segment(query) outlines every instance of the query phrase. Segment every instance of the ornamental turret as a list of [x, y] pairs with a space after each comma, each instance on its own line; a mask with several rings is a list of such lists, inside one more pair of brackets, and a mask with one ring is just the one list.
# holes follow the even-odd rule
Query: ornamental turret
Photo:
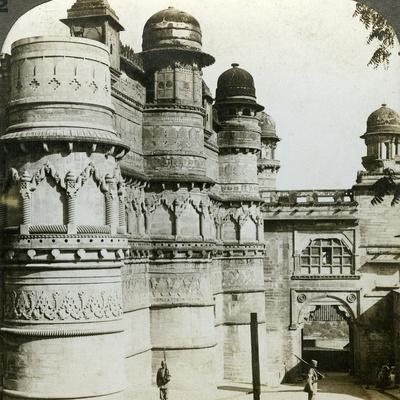
[[271, 116], [264, 112], [260, 112], [258, 115], [259, 119], [259, 123], [261, 130], [261, 149], [257, 163], [260, 192], [264, 192], [274, 190], [276, 190], [276, 180], [277, 174], [280, 168], [280, 161], [276, 159], [276, 150], [277, 144], [280, 140], [276, 133], [276, 125]]
[[193, 16], [171, 7], [155, 14], [146, 22], [143, 33], [143, 58], [147, 81], [147, 96], [144, 117], [143, 139], [145, 155], [145, 171], [155, 179], [188, 179], [192, 178], [198, 181], [205, 181], [204, 130], [204, 122], [205, 114], [202, 102], [202, 68], [213, 63], [215, 58], [201, 51], [202, 37], [199, 23]]
[[382, 173], [384, 169], [389, 168], [400, 173], [400, 115], [395, 111], [383, 104], [379, 109], [375, 111], [368, 117], [367, 124], [367, 130], [365, 134], [360, 137], [365, 140], [367, 148], [367, 156], [363, 157], [362, 162], [368, 173]]
[[106, 45], [109, 50], [111, 68], [115, 71], [119, 71], [120, 67], [120, 37], [119, 33], [124, 30], [123, 26], [120, 24], [119, 19], [115, 12], [110, 6], [107, 0], [77, 0], [68, 11], [68, 18], [60, 20], [70, 28], [71, 37], [82, 37], [98, 41]]
[[244, 199], [259, 199], [259, 193], [257, 170], [257, 155], [261, 147], [260, 136], [261, 130], [257, 114], [265, 108], [258, 104], [256, 100], [254, 81], [251, 75], [237, 64], [232, 64], [232, 68], [222, 73], [218, 80], [215, 106], [218, 112], [218, 117], [220, 128], [218, 132], [218, 144], [220, 151], [219, 163], [220, 167], [220, 181], [221, 192], [223, 196], [227, 195], [231, 198]]
[[[248, 334], [250, 320], [249, 315], [254, 312], [258, 314], [260, 346], [261, 371], [266, 371], [264, 362], [266, 358], [265, 347], [266, 340], [265, 319], [265, 295], [263, 285], [264, 234], [257, 171], [257, 160], [261, 145], [260, 138], [261, 130], [257, 113], [264, 109], [256, 100], [254, 80], [250, 73], [235, 64], [220, 75], [217, 85], [215, 107], [217, 111], [217, 129], [219, 153], [219, 172], [218, 185], [222, 201], [221, 212], [224, 216], [218, 228], [217, 237], [224, 244], [224, 250], [220, 255], [222, 275], [222, 289], [215, 296], [223, 305], [221, 320], [223, 326], [224, 354], [225, 365], [235, 365], [235, 368], [224, 368], [224, 378], [239, 382], [251, 380], [251, 362], [247, 342], [242, 341]], [[231, 278], [232, 273], [237, 275], [237, 280]], [[248, 276], [255, 276], [254, 280], [247, 279]], [[263, 372], [260, 380], [264, 381], [265, 377]]]

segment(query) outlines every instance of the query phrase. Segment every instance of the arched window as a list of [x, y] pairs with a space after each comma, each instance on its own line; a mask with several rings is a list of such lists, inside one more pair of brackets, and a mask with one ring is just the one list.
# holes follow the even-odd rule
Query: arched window
[[349, 275], [353, 273], [353, 258], [351, 252], [342, 240], [338, 239], [315, 239], [302, 251], [300, 259], [301, 275]]

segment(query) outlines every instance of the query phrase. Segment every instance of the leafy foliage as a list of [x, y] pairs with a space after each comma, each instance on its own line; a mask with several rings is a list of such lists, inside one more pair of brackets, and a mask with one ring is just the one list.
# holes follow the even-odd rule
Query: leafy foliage
[[383, 65], [386, 70], [389, 65], [389, 60], [393, 50], [396, 35], [393, 29], [382, 15], [365, 5], [360, 3], [357, 3], [353, 17], [358, 17], [369, 32], [367, 40], [367, 44], [371, 44], [374, 40], [378, 41], [378, 47], [375, 51], [368, 64], [368, 66], [372, 66], [376, 69], [379, 65]]
[[397, 205], [400, 201], [400, 184], [395, 182], [395, 178], [396, 174], [392, 169], [386, 169], [382, 172], [386, 175], [379, 179], [373, 184], [371, 188], [374, 194], [374, 196], [371, 202], [372, 205], [376, 205], [382, 203], [386, 195], [393, 195], [393, 198], [391, 204], [393, 206]]

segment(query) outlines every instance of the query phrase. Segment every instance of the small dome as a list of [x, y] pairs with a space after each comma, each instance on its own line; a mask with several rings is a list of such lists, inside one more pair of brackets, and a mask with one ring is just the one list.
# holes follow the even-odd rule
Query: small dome
[[259, 119], [259, 125], [261, 129], [261, 137], [264, 138], [269, 138], [277, 140], [279, 140], [278, 136], [276, 134], [276, 124], [275, 122], [270, 115], [264, 112], [261, 112], [257, 114], [257, 115]]
[[256, 97], [254, 80], [251, 74], [245, 70], [239, 67], [239, 64], [233, 63], [231, 68], [221, 74], [217, 82], [216, 101], [218, 103], [224, 102], [225, 103], [245, 103], [254, 104], [259, 112], [264, 108], [256, 103]]
[[218, 100], [222, 100], [228, 97], [237, 96], [243, 96], [255, 98], [256, 97], [255, 92], [254, 80], [251, 74], [245, 70], [241, 68], [239, 68], [239, 64], [233, 63], [231, 68], [221, 74], [218, 80], [217, 87], [216, 96]]
[[153, 15], [145, 24], [143, 32], [143, 51], [162, 48], [179, 48], [192, 49], [200, 51], [202, 43], [202, 35], [199, 22], [191, 15], [182, 11], [178, 10], [173, 7], [168, 7], [168, 9], [163, 10]]
[[400, 115], [395, 111], [383, 104], [379, 109], [375, 111], [368, 117], [367, 124], [367, 133], [400, 133]]

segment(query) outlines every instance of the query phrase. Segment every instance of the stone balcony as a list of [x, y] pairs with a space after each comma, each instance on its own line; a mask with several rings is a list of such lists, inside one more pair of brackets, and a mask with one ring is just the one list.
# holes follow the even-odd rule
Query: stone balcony
[[353, 194], [351, 190], [300, 190], [298, 191], [263, 191], [259, 194], [264, 201], [263, 210], [264, 218], [277, 220], [288, 219], [306, 219], [310, 220], [317, 219], [356, 219], [357, 208], [358, 204], [354, 199]]

